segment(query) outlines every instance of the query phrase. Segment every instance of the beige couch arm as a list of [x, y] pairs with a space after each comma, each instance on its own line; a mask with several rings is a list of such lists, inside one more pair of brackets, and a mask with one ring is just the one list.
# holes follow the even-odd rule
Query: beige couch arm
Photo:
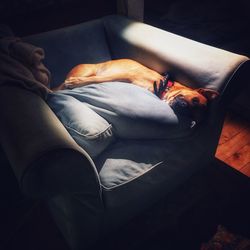
[[98, 175], [94, 165], [91, 159], [86, 152], [79, 147], [71, 137], [61, 123], [48, 106], [45, 101], [35, 94], [24, 89], [16, 87], [6, 87], [0, 87], [0, 113], [1, 117], [0, 130], [0, 142], [10, 162], [14, 172], [19, 181], [22, 189], [26, 194], [33, 196], [50, 196], [59, 193], [80, 192], [93, 192], [100, 193], [100, 187]]

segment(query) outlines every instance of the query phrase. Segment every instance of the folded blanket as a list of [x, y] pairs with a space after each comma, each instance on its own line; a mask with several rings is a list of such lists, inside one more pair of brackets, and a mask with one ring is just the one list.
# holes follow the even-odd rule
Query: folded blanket
[[44, 58], [44, 53], [43, 49], [39, 48], [27, 43], [23, 42], [20, 38], [14, 37], [1, 37], [0, 40], [0, 86], [6, 85], [10, 85], [20, 86], [33, 92], [36, 93], [43, 98], [46, 99], [47, 93], [52, 92], [49, 88], [50, 78], [50, 74], [49, 70], [45, 67], [42, 61]]

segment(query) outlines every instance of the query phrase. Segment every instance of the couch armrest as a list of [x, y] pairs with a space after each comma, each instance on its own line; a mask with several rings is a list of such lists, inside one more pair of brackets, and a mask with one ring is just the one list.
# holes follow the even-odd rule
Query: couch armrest
[[29, 195], [37, 197], [46, 197], [58, 194], [69, 193], [73, 192], [90, 193], [100, 195], [100, 186], [98, 174], [92, 161], [88, 154], [77, 145], [43, 99], [33, 93], [21, 88], [4, 86], [0, 88], [0, 112], [1, 116], [0, 131], [0, 142], [9, 160], [23, 192]]
[[120, 58], [130, 58], [136, 60], [149, 67], [161, 73], [168, 72], [178, 81], [195, 88], [204, 87], [214, 89], [221, 92], [225, 88], [227, 83], [238, 68], [245, 62], [250, 59], [245, 56], [236, 54], [188, 39], [184, 37], [156, 28], [146, 24], [127, 19], [121, 16], [114, 15], [103, 18], [111, 53], [113, 59]]

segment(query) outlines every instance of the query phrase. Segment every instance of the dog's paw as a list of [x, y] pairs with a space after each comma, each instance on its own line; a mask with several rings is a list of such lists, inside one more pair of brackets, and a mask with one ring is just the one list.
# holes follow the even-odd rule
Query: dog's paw
[[154, 92], [155, 96], [156, 95], [159, 97], [161, 97], [163, 92], [166, 90], [169, 78], [169, 74], [167, 73], [166, 72], [163, 76], [163, 80], [162, 78], [157, 84], [156, 80], [153, 84]]
[[69, 89], [71, 89], [85, 85], [84, 84], [84, 79], [81, 77], [71, 77], [67, 78], [64, 82], [65, 87]]
[[71, 77], [67, 78], [64, 82], [64, 83], [73, 84], [78, 84], [80, 82], [80, 78], [78, 77]]

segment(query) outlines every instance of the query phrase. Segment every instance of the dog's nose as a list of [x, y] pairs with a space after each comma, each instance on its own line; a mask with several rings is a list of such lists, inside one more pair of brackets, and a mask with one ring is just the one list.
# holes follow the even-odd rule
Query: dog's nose
[[188, 102], [185, 100], [179, 100], [177, 101], [177, 105], [178, 105], [182, 108], [184, 108], [188, 106]]
[[195, 98], [191, 98], [193, 99], [191, 100], [193, 105], [199, 105], [200, 103], [200, 101], [198, 97], [193, 97]]
[[188, 103], [185, 99], [178, 97], [176, 97], [171, 104], [172, 109], [176, 112], [180, 113], [181, 114], [185, 114], [187, 113], [189, 109], [187, 108], [189, 107]]
[[188, 103], [185, 99], [178, 96], [174, 99], [173, 106], [177, 106], [181, 108], [184, 108], [188, 106]]

